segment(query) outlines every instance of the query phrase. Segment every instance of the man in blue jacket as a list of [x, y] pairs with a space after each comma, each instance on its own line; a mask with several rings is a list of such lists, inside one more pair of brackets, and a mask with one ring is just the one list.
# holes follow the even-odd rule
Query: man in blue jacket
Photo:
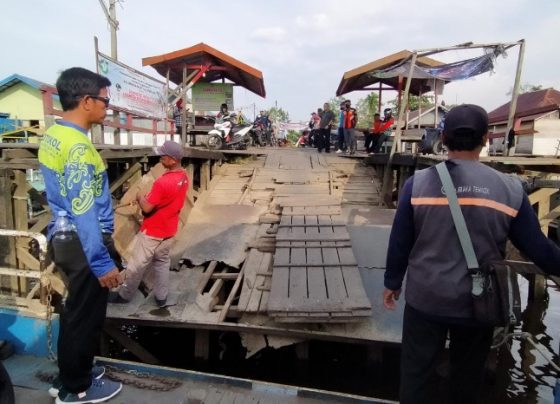
[[[449, 206], [435, 166], [417, 172], [405, 184], [401, 192], [389, 242], [385, 279], [384, 304], [387, 309], [393, 310], [400, 295], [403, 278], [407, 274], [401, 357], [400, 403], [432, 403], [437, 396], [432, 384], [438, 357], [444, 349], [448, 333], [450, 340], [450, 403], [476, 403], [483, 376], [484, 366], [492, 340], [493, 328], [476, 322], [473, 316], [471, 291], [472, 281], [454, 225]], [[479, 155], [487, 141], [488, 117], [485, 110], [475, 105], [461, 105], [454, 108], [447, 114], [442, 142], [448, 147], [448, 167], [479, 264], [504, 259], [507, 239], [546, 273], [560, 275], [560, 249], [542, 233], [539, 222], [519, 181], [479, 162]]]
[[109, 103], [108, 88], [112, 83], [106, 78], [83, 68], [71, 68], [62, 72], [56, 83], [57, 90], [63, 110], [62, 119], [46, 131], [39, 149], [39, 162], [45, 181], [48, 202], [54, 219], [64, 210], [76, 230], [71, 236], [61, 240], [53, 235], [53, 219], [48, 228], [48, 237], [51, 242], [51, 251], [56, 267], [66, 275], [68, 295], [60, 317], [60, 329], [58, 343], [58, 355], [59, 377], [48, 392], [57, 396], [56, 403], [80, 403], [105, 401], [118, 394], [122, 387], [121, 383], [102, 378], [105, 369], [97, 367], [92, 368], [105, 316], [109, 289], [116, 287], [122, 282], [115, 262], [118, 258], [111, 237], [113, 230], [113, 213], [107, 173], [102, 159], [88, 137], [88, 130], [95, 124], [103, 123]]

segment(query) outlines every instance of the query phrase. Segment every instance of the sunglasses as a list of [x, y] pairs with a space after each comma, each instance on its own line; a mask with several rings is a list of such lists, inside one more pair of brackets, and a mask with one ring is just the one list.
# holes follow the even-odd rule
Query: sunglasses
[[110, 102], [110, 98], [108, 97], [104, 97], [96, 95], [85, 94], [83, 95], [76, 96], [77, 98], [86, 97], [87, 97], [98, 100], [104, 103], [106, 108], [107, 107], [108, 107]]

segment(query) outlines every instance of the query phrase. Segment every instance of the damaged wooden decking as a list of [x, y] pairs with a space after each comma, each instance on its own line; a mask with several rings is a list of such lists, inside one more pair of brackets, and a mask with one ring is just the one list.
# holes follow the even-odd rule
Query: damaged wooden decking
[[107, 314], [110, 323], [120, 321], [179, 327], [235, 330], [242, 333], [345, 340], [400, 342], [401, 312], [387, 312], [381, 306], [382, 281], [386, 247], [393, 212], [377, 208], [379, 186], [372, 168], [361, 165], [358, 160], [331, 155], [318, 154], [315, 150], [274, 150], [263, 156], [246, 160], [241, 164], [224, 164], [212, 179], [207, 191], [200, 195], [190, 213], [185, 227], [177, 236], [171, 259], [178, 271], [171, 271], [169, 306], [164, 309], [157, 308], [151, 296], [145, 297], [139, 292], [129, 304], [109, 304]]

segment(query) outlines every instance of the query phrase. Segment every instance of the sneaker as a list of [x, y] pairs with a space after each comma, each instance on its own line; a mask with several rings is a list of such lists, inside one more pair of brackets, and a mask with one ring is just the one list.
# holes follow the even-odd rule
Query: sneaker
[[108, 379], [94, 379], [90, 387], [85, 391], [81, 393], [71, 393], [67, 392], [62, 389], [56, 399], [55, 403], [60, 404], [73, 403], [71, 404], [90, 403], [97, 403], [106, 401], [117, 395], [122, 390], [122, 384], [119, 382], [115, 382]]
[[108, 303], [123, 304], [129, 303], [129, 301], [120, 296], [120, 295], [118, 292], [114, 291], [109, 291], [108, 299]]
[[166, 306], [167, 300], [166, 298], [161, 300], [154, 297], [156, 304], [158, 307], [162, 308]]
[[[57, 376], [53, 381], [51, 386], [48, 391], [49, 395], [55, 399], [58, 395], [59, 391], [62, 387], [62, 383], [59, 377]], [[105, 367], [101, 366], [93, 366], [91, 371], [92, 375], [92, 379], [100, 379], [105, 373]]]
[[343, 151], [342, 149], [338, 149], [336, 152], [336, 154], [340, 154], [344, 152]]

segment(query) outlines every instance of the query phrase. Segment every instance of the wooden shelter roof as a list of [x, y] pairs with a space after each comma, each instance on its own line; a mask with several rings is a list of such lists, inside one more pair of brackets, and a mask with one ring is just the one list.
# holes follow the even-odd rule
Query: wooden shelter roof
[[178, 85], [182, 83], [183, 75], [183, 67], [187, 64], [187, 69], [191, 70], [196, 67], [199, 68], [206, 65], [211, 65], [210, 69], [205, 73], [205, 77], [201, 80], [205, 82], [211, 82], [225, 78], [240, 86], [241, 86], [262, 97], [266, 95], [263, 76], [262, 72], [204, 43], [200, 43], [193, 46], [161, 55], [143, 58], [142, 61], [143, 66], [151, 66], [160, 74], [165, 78], [169, 68], [169, 77], [170, 81]]
[[[403, 49], [402, 51], [392, 54], [345, 72], [335, 95], [339, 96], [353, 91], [360, 90], [377, 83], [385, 84], [396, 89], [398, 88], [398, 77], [380, 79], [368, 74], [378, 70], [382, 70], [398, 64], [412, 55], [412, 52]], [[427, 88], [424, 87], [426, 79], [412, 79], [410, 92], [417, 95], [421, 92], [426, 92]], [[419, 66], [424, 66], [433, 67], [445, 64], [429, 57], [418, 57], [416, 64]]]

